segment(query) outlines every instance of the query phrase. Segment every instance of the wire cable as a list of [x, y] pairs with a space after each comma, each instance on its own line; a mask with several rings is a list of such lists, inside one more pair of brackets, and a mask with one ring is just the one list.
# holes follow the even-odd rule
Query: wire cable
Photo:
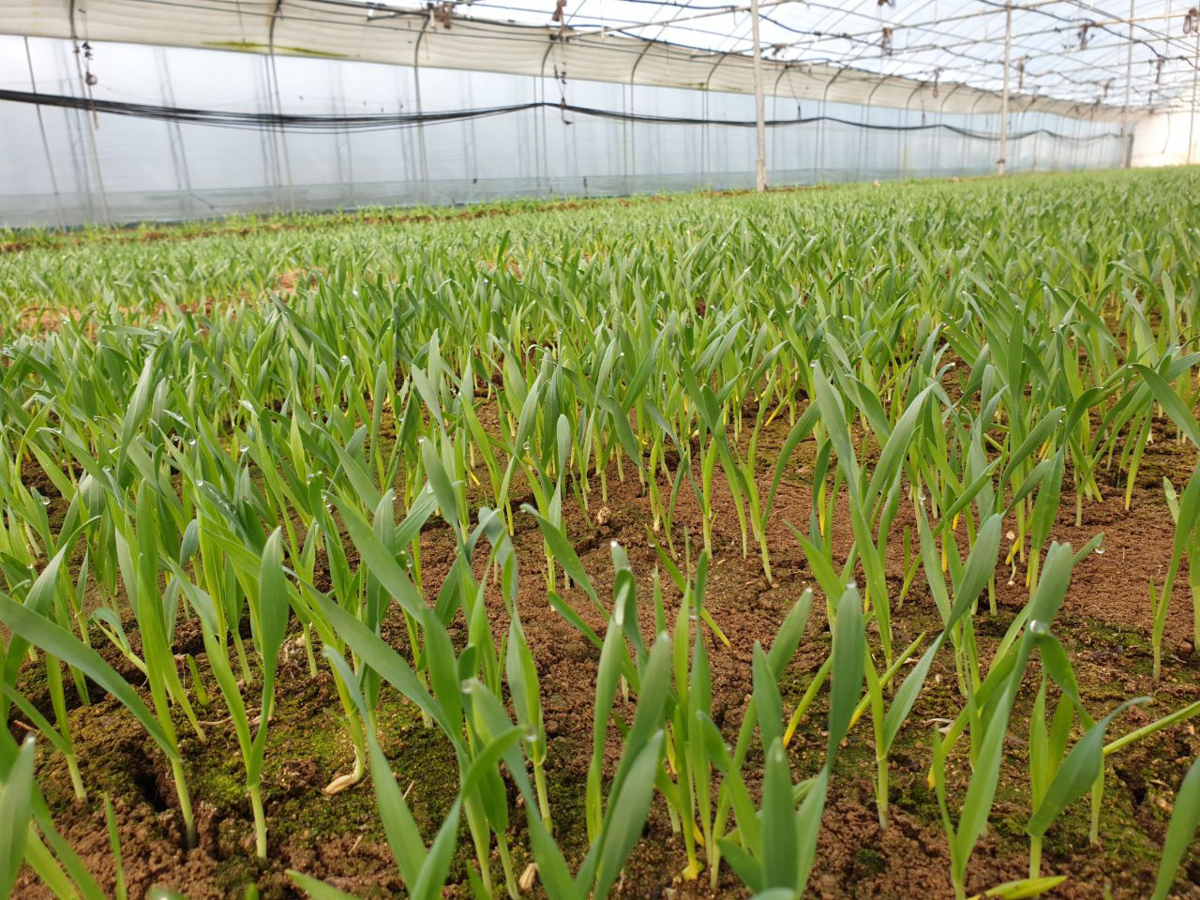
[[[223, 111], [149, 104], [23, 91], [0, 90], [0, 102], [24, 103], [44, 107], [93, 111], [98, 114], [123, 116], [150, 120], [249, 130], [271, 130], [310, 134], [394, 130], [450, 122], [459, 122], [544, 109], [586, 117], [643, 124], [662, 124], [754, 128], [755, 120], [722, 119], [631, 113], [576, 105], [563, 102], [539, 101], [510, 105], [416, 113], [373, 113], [350, 115], [330, 115]], [[980, 131], [941, 122], [902, 125], [859, 122], [834, 116], [819, 116], [766, 120], [766, 127], [777, 128], [803, 126], [826, 122], [871, 131], [896, 132], [915, 132], [941, 130], [975, 140], [999, 142], [999, 133]], [[1010, 141], [1039, 136], [1075, 144], [1118, 138], [1117, 132], [1077, 136], [1042, 128], [1008, 135]]]

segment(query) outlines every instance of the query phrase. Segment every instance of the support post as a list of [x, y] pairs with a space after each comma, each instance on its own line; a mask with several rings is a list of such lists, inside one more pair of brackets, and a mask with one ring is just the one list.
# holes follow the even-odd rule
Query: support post
[[[1033, 136], [1033, 143], [1030, 167], [1030, 171], [1037, 171], [1038, 152], [1040, 140], [1040, 128], [1037, 128]], [[1023, 123], [1028, 117], [1028, 113], [1036, 101], [1036, 97], [1030, 99], [1023, 112], [1022, 119]], [[1040, 120], [1044, 122], [1046, 116], [1042, 115]]]
[[535, 101], [540, 101], [540, 108], [537, 113], [540, 118], [540, 134], [539, 193], [545, 196], [552, 196], [550, 182], [548, 158], [547, 123], [547, 113], [545, 83], [545, 64], [554, 47], [554, 36], [552, 35], [542, 59], [539, 76], [535, 84]]
[[941, 164], [941, 149], [943, 137], [946, 128], [944, 108], [947, 102], [961, 86], [961, 82], [955, 84], [951, 89], [942, 99], [938, 109], [938, 119], [939, 127], [936, 133], [935, 141], [934, 160], [932, 172], [933, 177], [939, 177], [943, 175]]
[[870, 126], [869, 122], [874, 93], [887, 82], [889, 76], [881, 76], [876, 82], [869, 93], [860, 115], [860, 126], [858, 134], [858, 143], [856, 155], [856, 167], [854, 180], [862, 180], [862, 171], [866, 153], [866, 135]]
[[628, 117], [625, 123], [625, 148], [628, 154], [628, 161], [626, 167], [626, 193], [631, 194], [636, 193], [636, 130], [635, 107], [636, 103], [635, 90], [636, 73], [641, 62], [653, 44], [648, 41], [632, 65], [629, 78], [629, 94]]
[[912, 98], [925, 87], [925, 82], [920, 82], [909, 95], [905, 103], [903, 118], [897, 131], [897, 179], [904, 179], [907, 174], [908, 140], [909, 133], [907, 129]]
[[755, 97], [756, 135], [757, 152], [756, 159], [756, 191], [762, 193], [766, 191], [766, 153], [764, 97], [762, 74], [759, 9], [758, 0], [751, 0], [752, 33], [753, 45], [753, 74]]
[[1001, 107], [1001, 119], [998, 167], [997, 174], [1002, 177], [1005, 173], [1007, 146], [1008, 120], [1008, 112], [1010, 77], [1012, 25], [1012, 3], [1008, 2], [1006, 6], [1006, 23], [1002, 102]]
[[[66, 229], [66, 221], [61, 196], [45, 127], [41, 106], [39, 102], [35, 107], [41, 139], [55, 200], [60, 228]], [[28, 38], [27, 35], [24, 39], [24, 46], [30, 79], [31, 91], [36, 94], [38, 90]]]
[[[964, 134], [962, 137], [962, 161], [960, 167], [964, 175], [968, 173], [969, 152], [971, 148], [970, 137]], [[967, 122], [968, 126], [973, 125], [977, 107], [983, 98], [990, 95], [981, 91], [973, 103], [970, 112], [967, 116]], [[974, 130], [968, 127], [968, 131]]]
[[1082, 118], [1077, 115], [1074, 124], [1073, 139], [1070, 143], [1071, 151], [1067, 165], [1064, 167], [1069, 170], [1076, 168], [1075, 159], [1075, 153], [1074, 149], [1080, 142], [1082, 127]]
[[[791, 63], [787, 63], [782, 68], [774, 83], [772, 95], [773, 101], [773, 119], [779, 120], [778, 99], [780, 95], [780, 83], [791, 67]], [[782, 128], [776, 127], [772, 134], [771, 153], [772, 159], [776, 161], [789, 158], [787, 152], [780, 153], [778, 142]], [[785, 181], [791, 183], [795, 179], [789, 179], [785, 177]], [[793, 89], [793, 98], [795, 94]]]
[[277, 131], [280, 151], [283, 160], [288, 193], [290, 212], [295, 213], [297, 209], [294, 184], [290, 164], [290, 155], [288, 150], [287, 135], [282, 123], [283, 115], [279, 82], [276, 64], [275, 43], [276, 26], [282, 15], [283, 0], [276, 1], [269, 29], [269, 41], [267, 61], [268, 80], [271, 88], [274, 104], [274, 112], [278, 118]]
[[293, 213], [297, 212], [294, 184], [290, 164], [286, 133], [282, 124], [281, 92], [280, 92], [273, 46], [265, 58], [266, 76], [269, 93], [268, 99], [272, 112], [276, 117], [276, 124], [273, 131], [277, 164], [281, 159], [283, 164], [282, 173], [287, 190], [289, 211]]
[[1131, 150], [1129, 135], [1131, 77], [1132, 76], [1133, 35], [1135, 11], [1134, 6], [1135, 0], [1130, 0], [1129, 21], [1129, 31], [1125, 77], [1124, 104], [1123, 109], [1121, 139], [1121, 168], [1128, 168], [1130, 164]]
[[[99, 192], [103, 216], [105, 224], [111, 224], [111, 220], [95, 134], [99, 124], [94, 106], [90, 106], [89, 115], [85, 116], [89, 125], [87, 134], [94, 171], [94, 175]], [[76, 29], [76, 0], [71, 0], [69, 12], [69, 16], [76, 71], [82, 96], [92, 100], [93, 96], [90, 84], [80, 60], [83, 52]]]
[[[334, 133], [334, 147], [339, 183], [337, 201], [339, 208], [356, 208], [355, 185], [354, 179], [351, 130], [344, 126]], [[339, 62], [331, 61], [326, 64], [331, 101], [338, 115], [344, 118], [349, 114], [346, 103], [343, 77]], [[343, 152], [343, 138], [345, 143]]]
[[422, 203], [429, 204], [431, 199], [429, 177], [427, 152], [425, 136], [420, 75], [419, 50], [431, 21], [432, 13], [423, 20], [422, 28], [415, 43], [413, 60], [414, 74], [415, 104], [418, 118], [417, 131], [419, 154], [419, 168]]
[[1188, 165], [1192, 164], [1193, 156], [1194, 135], [1197, 112], [1197, 76], [1200, 71], [1200, 29], [1197, 29], [1196, 40], [1196, 56], [1193, 67], [1193, 76], [1191, 110], [1188, 135], [1188, 145], [1186, 161]]
[[[182, 131], [178, 121], [166, 123], [180, 200], [180, 217], [185, 219], [191, 216], [193, 195]], [[161, 96], [165, 106], [172, 108], [176, 106], [171, 75], [165, 47], [158, 47], [155, 52], [159, 75]]]
[[839, 67], [832, 78], [826, 82], [823, 90], [817, 126], [817, 133], [813, 183], [817, 183], [821, 180], [820, 176], [824, 169], [824, 149], [825, 143], [824, 136], [826, 107], [830, 88], [845, 71], [846, 67]]
[[[98, 124], [98, 120], [93, 108], [91, 114], [83, 116], [88, 124], [87, 135], [94, 175], [99, 193], [103, 218], [106, 225], [112, 223], [98, 150], [95, 132]], [[80, 81], [84, 86], [82, 93], [90, 98], [90, 87], [87, 86], [81, 69], [79, 69]], [[76, 56], [78, 66], [78, 50]]]

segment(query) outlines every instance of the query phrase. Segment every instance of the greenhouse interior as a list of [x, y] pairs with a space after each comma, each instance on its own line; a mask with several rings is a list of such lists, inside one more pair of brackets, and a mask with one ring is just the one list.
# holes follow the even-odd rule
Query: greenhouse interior
[[0, 0], [0, 719], [0, 900], [912, 900], [1200, 900], [1200, 7], [1177, 0]]
[[991, 174], [1003, 155], [1008, 172], [1191, 163], [1195, 148], [1195, 15], [1172, 1], [1113, 4], [968, 2], [823, 4], [763, 0], [754, 20], [749, 7], [619, 0], [589, 0], [578, 7], [509, 7], [496, 2], [399, 6], [329, 0], [158, 2], [154, 0], [5, 0], [0, 24], [1, 222], [10, 227], [181, 220], [256, 212], [349, 209], [380, 205], [473, 203], [507, 197], [591, 196], [754, 187], [758, 152], [756, 98], [761, 97], [766, 181], [776, 185]]

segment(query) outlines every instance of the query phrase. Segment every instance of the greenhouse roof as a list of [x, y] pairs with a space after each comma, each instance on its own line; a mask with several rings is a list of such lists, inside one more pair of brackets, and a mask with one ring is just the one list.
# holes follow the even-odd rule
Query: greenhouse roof
[[[742, 0], [730, 4], [621, 0], [479, 0], [463, 3], [367, 3], [345, 0], [0, 0], [0, 32], [33, 36], [207, 48], [510, 73], [557, 78], [748, 93], [753, 91], [750, 6]], [[1039, 0], [1011, 5], [1011, 41], [1005, 42], [1009, 8], [999, 0], [858, 0], [847, 3], [764, 0], [759, 4], [765, 92], [806, 102], [842, 102], [948, 113], [987, 113], [1001, 110], [1006, 42], [1009, 55], [1010, 107], [1112, 122], [1193, 96], [1200, 28], [1198, 11], [1173, 0], [1103, 0]]]

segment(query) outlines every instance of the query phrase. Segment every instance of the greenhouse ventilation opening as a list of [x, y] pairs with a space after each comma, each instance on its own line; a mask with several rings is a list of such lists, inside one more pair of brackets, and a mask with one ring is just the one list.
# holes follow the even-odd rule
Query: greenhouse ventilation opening
[[763, 180], [773, 185], [1192, 162], [1195, 157], [1200, 12], [1168, 0], [1151, 2], [1038, 0], [1014, 5], [986, 0], [714, 3], [613, 0], [384, 4], [334, 0], [0, 0], [0, 224], [14, 227], [200, 218], [239, 213], [477, 202], [506, 196], [585, 196], [754, 187], [757, 156], [764, 157]]

